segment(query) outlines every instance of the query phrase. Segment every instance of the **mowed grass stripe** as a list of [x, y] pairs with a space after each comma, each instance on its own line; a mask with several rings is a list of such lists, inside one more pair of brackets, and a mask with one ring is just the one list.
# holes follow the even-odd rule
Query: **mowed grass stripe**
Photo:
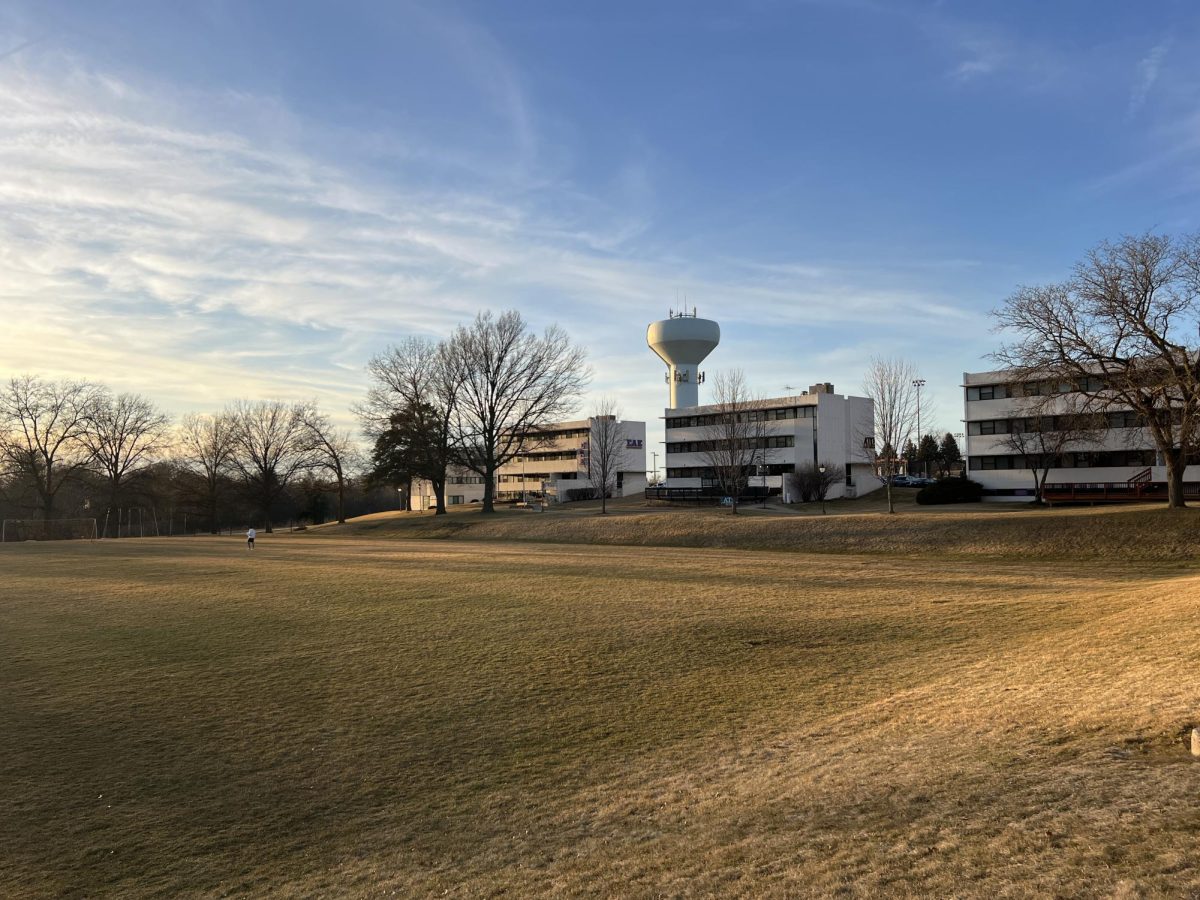
[[[872, 885], [917, 892], [965, 878], [984, 892], [1007, 810], [1036, 810], [1042, 796], [1064, 817], [1084, 815], [1054, 783], [1069, 776], [1099, 790], [1070, 760], [1097, 757], [1119, 780], [1103, 790], [1159, 799], [1195, 787], [1192, 767], [1149, 766], [1131, 782], [1132, 762], [1101, 755], [1132, 736], [1164, 757], [1192, 697], [1178, 685], [1179, 665], [1151, 665], [1195, 625], [1179, 598], [1196, 596], [1193, 578], [1128, 567], [980, 566], [965, 562], [706, 550], [275, 537], [249, 555], [235, 538], [1, 548], [6, 580], [0, 641], [0, 749], [6, 761], [0, 874], [17, 895], [441, 892], [786, 892]], [[1105, 884], [1086, 854], [1057, 871]], [[1120, 820], [1089, 824], [1100, 843], [1125, 833]], [[1009, 847], [998, 871], [1036, 876]], [[1163, 877], [1155, 855], [1130, 870], [1141, 878]], [[957, 821], [968, 841], [946, 844], [943, 821]], [[1155, 701], [1130, 705], [1138, 690]]]

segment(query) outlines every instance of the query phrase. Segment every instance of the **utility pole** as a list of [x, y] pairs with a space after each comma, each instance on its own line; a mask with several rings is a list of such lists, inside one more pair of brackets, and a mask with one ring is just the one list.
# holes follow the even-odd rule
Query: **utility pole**
[[653, 469], [651, 475], [651, 480], [657, 484], [657, 451], [651, 451]]
[[[920, 419], [920, 409], [921, 389], [926, 385], [926, 380], [922, 378], [918, 378], [911, 381], [916, 390], [917, 439], [916, 444], [919, 454], [922, 437]], [[923, 477], [927, 477], [927, 466], [926, 461], [922, 458], [922, 473]]]

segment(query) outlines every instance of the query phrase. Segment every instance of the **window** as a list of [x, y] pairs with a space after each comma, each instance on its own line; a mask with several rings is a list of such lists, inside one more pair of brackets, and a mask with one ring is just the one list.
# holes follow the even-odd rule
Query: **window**
[[966, 399], [969, 401], [998, 399], [1006, 399], [1011, 395], [1007, 385], [1001, 384], [997, 385], [990, 385], [972, 386], [967, 388], [967, 395]]
[[1144, 421], [1140, 414], [1133, 410], [1109, 412], [1109, 426], [1115, 428], [1131, 428], [1144, 427]]
[[464, 495], [449, 495], [447, 501], [449, 505], [459, 505], [464, 504]]
[[[1149, 449], [1066, 452], [1051, 461], [1051, 468], [1120, 468], [1153, 466], [1156, 462], [1156, 452]], [[976, 471], [1041, 468], [1042, 458], [1038, 453], [1024, 456], [1004, 455], [972, 456], [969, 460], [969, 470]]]

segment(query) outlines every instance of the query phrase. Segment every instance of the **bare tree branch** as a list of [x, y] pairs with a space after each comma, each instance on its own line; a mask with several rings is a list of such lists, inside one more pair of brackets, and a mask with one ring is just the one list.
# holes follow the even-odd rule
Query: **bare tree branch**
[[583, 349], [573, 345], [565, 332], [556, 326], [548, 327], [541, 337], [531, 334], [519, 313], [511, 310], [494, 317], [491, 312], [480, 312], [469, 326], [458, 326], [448, 345], [451, 364], [461, 379], [454, 420], [456, 458], [462, 465], [484, 477], [483, 513], [494, 512], [495, 471], [522, 452], [545, 444], [535, 433], [572, 412], [589, 377]]
[[1012, 382], [1036, 385], [1060, 383], [1081, 399], [1081, 412], [1131, 409], [1142, 415], [1148, 434], [1166, 465], [1170, 506], [1184, 506], [1183, 475], [1189, 458], [1200, 449], [1200, 349], [1196, 344], [1200, 322], [1200, 237], [1176, 239], [1150, 233], [1103, 243], [1087, 253], [1075, 267], [1071, 277], [1062, 283], [1020, 287], [994, 315], [999, 325], [1017, 336], [993, 355]]
[[63, 485], [91, 462], [92, 454], [84, 438], [100, 395], [100, 388], [87, 382], [73, 381], [51, 382], [27, 375], [13, 378], [0, 389], [0, 464], [8, 474], [28, 480], [34, 487], [41, 502], [43, 518], [48, 521], [53, 517], [56, 498]]
[[599, 492], [601, 499], [601, 514], [607, 514], [607, 496], [616, 490], [618, 474], [626, 463], [627, 453], [625, 428], [619, 420], [621, 413], [616, 400], [611, 397], [603, 397], [596, 403], [591, 416], [588, 444], [588, 476], [593, 487]]
[[912, 382], [918, 377], [912, 362], [897, 358], [872, 358], [863, 382], [864, 394], [873, 401], [875, 433], [872, 437], [878, 452], [877, 461], [881, 476], [885, 479], [889, 513], [895, 513], [891, 479], [898, 473], [899, 452], [912, 439], [916, 406], [916, 390]]

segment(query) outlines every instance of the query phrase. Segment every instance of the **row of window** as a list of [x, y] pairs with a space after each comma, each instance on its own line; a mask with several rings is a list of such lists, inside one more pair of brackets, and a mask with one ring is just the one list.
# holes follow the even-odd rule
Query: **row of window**
[[501, 474], [497, 477], [501, 484], [508, 483], [535, 482], [554, 480], [572, 480], [578, 478], [578, 472], [558, 472], [548, 473], [528, 472], [530, 473]]
[[575, 450], [561, 451], [531, 452], [524, 455], [524, 461], [521, 456], [515, 456], [511, 462], [520, 463], [523, 461], [534, 462], [572, 460], [576, 460], [581, 451]]
[[[672, 454], [702, 452], [707, 452], [717, 449], [723, 445], [723, 441], [706, 440], [704, 441], [695, 441], [673, 442], [666, 444], [666, 454]], [[794, 446], [794, 436], [789, 435], [771, 436], [759, 438], [752, 442], [751, 449], [768, 449], [789, 448]]]
[[582, 437], [590, 435], [590, 428], [580, 428], [556, 431], [541, 431], [529, 432], [528, 437], [531, 441], [545, 442]]
[[[712, 479], [716, 478], [714, 470], [709, 467], [667, 467], [667, 478], [693, 478]], [[774, 464], [750, 467], [750, 473], [756, 476], [763, 475], [779, 475], [791, 473], [795, 469], [794, 464]]]
[[1104, 387], [1104, 381], [1098, 377], [1090, 376], [1079, 381], [1036, 381], [1017, 383], [1006, 383], [986, 385], [974, 385], [966, 388], [966, 400], [971, 401], [1044, 396], [1069, 393], [1077, 391], [1092, 392], [1101, 391]]
[[[772, 408], [745, 412], [738, 415], [738, 421], [754, 422], [798, 419], [815, 417], [817, 407], [810, 405], [808, 406]], [[677, 428], [700, 427], [717, 424], [728, 419], [728, 414], [717, 413], [695, 416], [674, 417], [666, 419], [666, 428], [671, 429]]]
[[[1034, 417], [971, 421], [967, 423], [967, 433], [972, 436], [1061, 430], [1075, 426], [1069, 421], [1073, 416], [1056, 416]], [[1132, 428], [1145, 426], [1145, 419], [1137, 412], [1130, 410], [1112, 412], [1105, 414], [1102, 424], [1108, 428]]]
[[483, 476], [475, 475], [457, 475], [446, 478], [446, 484], [463, 485], [468, 484], [477, 485], [484, 484], [486, 480]]
[[[1051, 468], [1146, 467], [1156, 465], [1156, 454], [1154, 450], [1115, 450], [1107, 451], [1073, 452], [1058, 454], [1051, 462]], [[1034, 469], [1043, 467], [1041, 454], [1014, 455], [995, 455], [973, 456], [969, 457], [969, 470], [974, 471], [983, 471], [1013, 469]]]

